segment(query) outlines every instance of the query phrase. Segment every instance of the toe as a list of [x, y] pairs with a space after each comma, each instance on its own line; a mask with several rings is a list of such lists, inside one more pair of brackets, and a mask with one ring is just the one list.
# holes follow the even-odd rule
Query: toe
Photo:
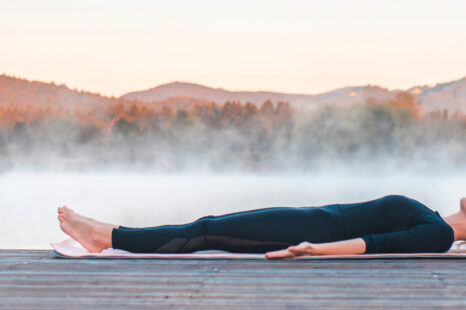
[[62, 213], [63, 215], [64, 213], [64, 215], [69, 213], [71, 211], [69, 209], [66, 205], [62, 207], [63, 212]]

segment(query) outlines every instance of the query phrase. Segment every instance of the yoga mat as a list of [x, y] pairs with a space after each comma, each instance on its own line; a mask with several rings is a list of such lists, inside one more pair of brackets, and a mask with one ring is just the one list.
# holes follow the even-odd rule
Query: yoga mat
[[[90, 253], [77, 242], [72, 239], [68, 239], [61, 242], [51, 244], [54, 250], [52, 253], [57, 257], [66, 258], [117, 258], [138, 259], [142, 258], [161, 259], [268, 259], [262, 254], [233, 253], [222, 251], [202, 251], [186, 254], [165, 254], [149, 253], [145, 254], [139, 253], [133, 253], [122, 250], [114, 249], [106, 249], [99, 253]], [[343, 255], [332, 255], [302, 256], [296, 257], [291, 259], [383, 259], [422, 258], [466, 258], [466, 242], [462, 241], [457, 241], [452, 246], [448, 252], [442, 253], [404, 253], [382, 254]]]

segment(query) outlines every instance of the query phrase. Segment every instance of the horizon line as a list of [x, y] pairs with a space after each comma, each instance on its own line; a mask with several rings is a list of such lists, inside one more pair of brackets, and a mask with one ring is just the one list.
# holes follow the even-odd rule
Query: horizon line
[[106, 98], [121, 98], [129, 94], [148, 91], [158, 87], [177, 83], [182, 84], [188, 84], [208, 88], [214, 90], [221, 90], [229, 92], [242, 92], [259, 93], [261, 92], [288, 95], [295, 95], [314, 96], [331, 92], [347, 88], [377, 87], [390, 91], [406, 91], [418, 87], [428, 87], [432, 88], [441, 85], [466, 79], [466, 74], [458, 78], [442, 82], [437, 82], [435, 85], [423, 84], [414, 85], [404, 89], [383, 87], [385, 86], [370, 83], [357, 85], [349, 85], [341, 87], [337, 87], [326, 91], [314, 93], [284, 92], [273, 90], [265, 90], [261, 89], [255, 90], [251, 89], [247, 90], [244, 89], [240, 90], [235, 90], [222, 87], [218, 87], [210, 86], [191, 81], [174, 80], [156, 85], [148, 88], [126, 92], [120, 96], [110, 95], [106, 95], [102, 93], [70, 86], [65, 83], [60, 83], [56, 81], [49, 81], [32, 79], [3, 72], [0, 76], [3, 76], [19, 80], [24, 80], [30, 82], [36, 82], [46, 84], [52, 84], [58, 86], [63, 86], [73, 91], [84, 92]]

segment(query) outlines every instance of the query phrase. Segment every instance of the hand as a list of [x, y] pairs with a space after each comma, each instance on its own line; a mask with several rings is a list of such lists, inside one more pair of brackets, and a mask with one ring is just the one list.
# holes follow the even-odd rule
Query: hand
[[296, 246], [291, 246], [286, 249], [277, 251], [268, 252], [265, 254], [267, 258], [290, 258], [298, 256], [311, 255], [319, 255], [319, 248], [318, 244], [314, 244], [307, 242], [303, 242]]
[[300, 255], [316, 255], [323, 254], [319, 251], [320, 249], [319, 244], [315, 244], [307, 242], [303, 242], [296, 246], [292, 246], [288, 247], [288, 251], [294, 253], [299, 256]]
[[266, 258], [291, 258], [296, 256], [297, 255], [292, 252], [291, 252], [287, 249], [282, 249], [284, 250], [273, 251], [265, 253]]

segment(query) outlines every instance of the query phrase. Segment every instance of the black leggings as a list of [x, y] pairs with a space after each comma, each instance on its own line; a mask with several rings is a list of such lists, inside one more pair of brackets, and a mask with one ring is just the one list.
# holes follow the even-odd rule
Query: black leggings
[[194, 222], [182, 225], [170, 225], [146, 228], [130, 228], [121, 226], [112, 231], [112, 247], [138, 253], [189, 253], [201, 250], [222, 250], [231, 252], [252, 253], [263, 253], [268, 251], [277, 250], [305, 241], [320, 243], [332, 241], [329, 232], [327, 225], [319, 208], [309, 207], [294, 208], [290, 207], [275, 207], [228, 214], [220, 216], [209, 216], [201, 218]]

